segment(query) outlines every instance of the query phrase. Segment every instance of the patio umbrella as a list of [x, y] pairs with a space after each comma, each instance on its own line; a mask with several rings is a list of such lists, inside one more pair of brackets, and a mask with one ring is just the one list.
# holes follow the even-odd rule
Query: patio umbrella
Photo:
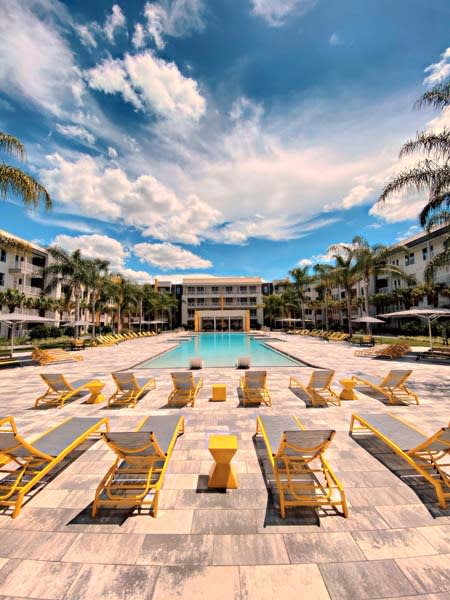
[[366, 315], [366, 316], [359, 317], [351, 320], [353, 321], [351, 322], [360, 323], [364, 323], [368, 325], [369, 333], [371, 333], [371, 325], [375, 323], [384, 323], [384, 321], [380, 319]]
[[428, 330], [429, 336], [430, 346], [431, 350], [433, 346], [432, 339], [431, 323], [441, 317], [446, 317], [450, 318], [450, 309], [412, 309], [408, 310], [400, 311], [378, 315], [384, 318], [393, 317], [397, 318], [416, 317], [428, 323]]
[[48, 318], [32, 315], [28, 315], [16, 313], [0, 313], [0, 322], [4, 322], [6, 326], [11, 328], [11, 356], [13, 355], [14, 345], [14, 328], [17, 323], [40, 323], [55, 322], [55, 318]]
[[91, 325], [91, 323], [81, 320], [77, 320], [79, 321], [72, 321], [68, 322], [63, 325], [61, 325], [62, 328], [69, 327], [74, 327], [87, 326]]

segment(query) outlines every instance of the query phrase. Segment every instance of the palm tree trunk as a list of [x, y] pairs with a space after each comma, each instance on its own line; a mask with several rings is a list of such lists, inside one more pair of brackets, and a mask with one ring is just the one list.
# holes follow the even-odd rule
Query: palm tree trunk
[[347, 293], [346, 303], [347, 305], [347, 309], [348, 327], [348, 331], [350, 336], [352, 336], [352, 331], [351, 312], [351, 305], [350, 294]]
[[[75, 320], [77, 323], [80, 319], [80, 296], [78, 290], [74, 292], [75, 300]], [[75, 327], [75, 338], [79, 338], [79, 327], [77, 324]]]
[[91, 304], [92, 318], [92, 337], [95, 338], [96, 332], [96, 307], [95, 292], [93, 295], [93, 299]]
[[[366, 316], [369, 316], [369, 291], [370, 281], [368, 277], [365, 280], [365, 291], [364, 300], [365, 310]], [[370, 334], [370, 323], [366, 323], [366, 330], [367, 334]]]
[[328, 305], [328, 301], [327, 294], [325, 294], [325, 325], [327, 333], [329, 329], [329, 324]]

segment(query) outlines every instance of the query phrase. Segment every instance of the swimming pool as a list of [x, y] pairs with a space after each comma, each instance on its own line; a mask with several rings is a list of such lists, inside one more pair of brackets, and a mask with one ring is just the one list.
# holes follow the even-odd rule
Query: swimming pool
[[251, 367], [274, 366], [305, 366], [304, 364], [267, 346], [262, 339], [243, 333], [202, 333], [180, 341], [177, 347], [145, 361], [136, 366], [136, 368], [187, 368], [189, 364], [189, 359], [195, 357], [202, 357], [205, 367], [234, 367], [238, 356], [251, 356]]

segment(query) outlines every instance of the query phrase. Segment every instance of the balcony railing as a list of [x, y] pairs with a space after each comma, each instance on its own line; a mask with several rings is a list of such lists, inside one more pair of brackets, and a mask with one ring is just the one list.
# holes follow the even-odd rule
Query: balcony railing
[[38, 277], [43, 277], [43, 267], [37, 266], [32, 264], [25, 261], [21, 262], [15, 263], [15, 265], [9, 268], [9, 273], [14, 274], [12, 273], [32, 274]]

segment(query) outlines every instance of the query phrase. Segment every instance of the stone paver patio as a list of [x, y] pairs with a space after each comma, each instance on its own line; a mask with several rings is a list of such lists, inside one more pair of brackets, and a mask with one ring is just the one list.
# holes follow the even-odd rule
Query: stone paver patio
[[[89, 514], [95, 488], [112, 461], [112, 454], [101, 440], [88, 444], [24, 506], [17, 520], [0, 512], [0, 598], [80, 599], [89, 598], [166, 600], [170, 598], [241, 599], [355, 599], [408, 598], [450, 599], [450, 510], [441, 510], [428, 490], [418, 489], [397, 457], [373, 439], [359, 442], [347, 436], [351, 412], [393, 412], [431, 434], [450, 421], [450, 366], [403, 360], [392, 362], [353, 357], [354, 348], [342, 343], [328, 343], [315, 339], [279, 334], [274, 346], [313, 365], [336, 369], [335, 389], [340, 390], [338, 379], [353, 374], [383, 375], [391, 368], [414, 368], [411, 387], [420, 396], [421, 406], [388, 406], [379, 398], [359, 393], [359, 400], [344, 402], [342, 407], [310, 408], [302, 396], [287, 388], [290, 374], [307, 382], [311, 367], [268, 368], [273, 407], [241, 408], [237, 391], [240, 372], [233, 369], [203, 369], [204, 385], [195, 408], [171, 409], [164, 408], [171, 385], [169, 370], [143, 370], [138, 373], [156, 375], [157, 389], [146, 394], [134, 409], [107, 409], [105, 404], [87, 405], [80, 398], [60, 408], [33, 410], [34, 400], [44, 387], [38, 373], [61, 372], [74, 379], [96, 376], [106, 381], [105, 396], [113, 392], [110, 371], [125, 369], [174, 345], [175, 335], [126, 342], [111, 348], [95, 348], [84, 351], [82, 363], [0, 370], [0, 415], [14, 415], [20, 430], [28, 440], [69, 416], [108, 416], [113, 430], [131, 430], [146, 415], [182, 412], [186, 419], [186, 432], [177, 442], [161, 494], [157, 519], [145, 514], [120, 515], [103, 510], [95, 521]], [[312, 510], [288, 510], [285, 522], [278, 515], [277, 499], [268, 492], [265, 479], [264, 447], [254, 436], [257, 413], [297, 415], [308, 428], [334, 428], [338, 432], [326, 456], [347, 491], [350, 516], [346, 519], [330, 509], [318, 515]], [[236, 433], [240, 447], [234, 459], [240, 488], [226, 493], [207, 492], [207, 477], [211, 464], [207, 435], [214, 433]], [[208, 402], [213, 382], [228, 384], [228, 400], [221, 403]]]

